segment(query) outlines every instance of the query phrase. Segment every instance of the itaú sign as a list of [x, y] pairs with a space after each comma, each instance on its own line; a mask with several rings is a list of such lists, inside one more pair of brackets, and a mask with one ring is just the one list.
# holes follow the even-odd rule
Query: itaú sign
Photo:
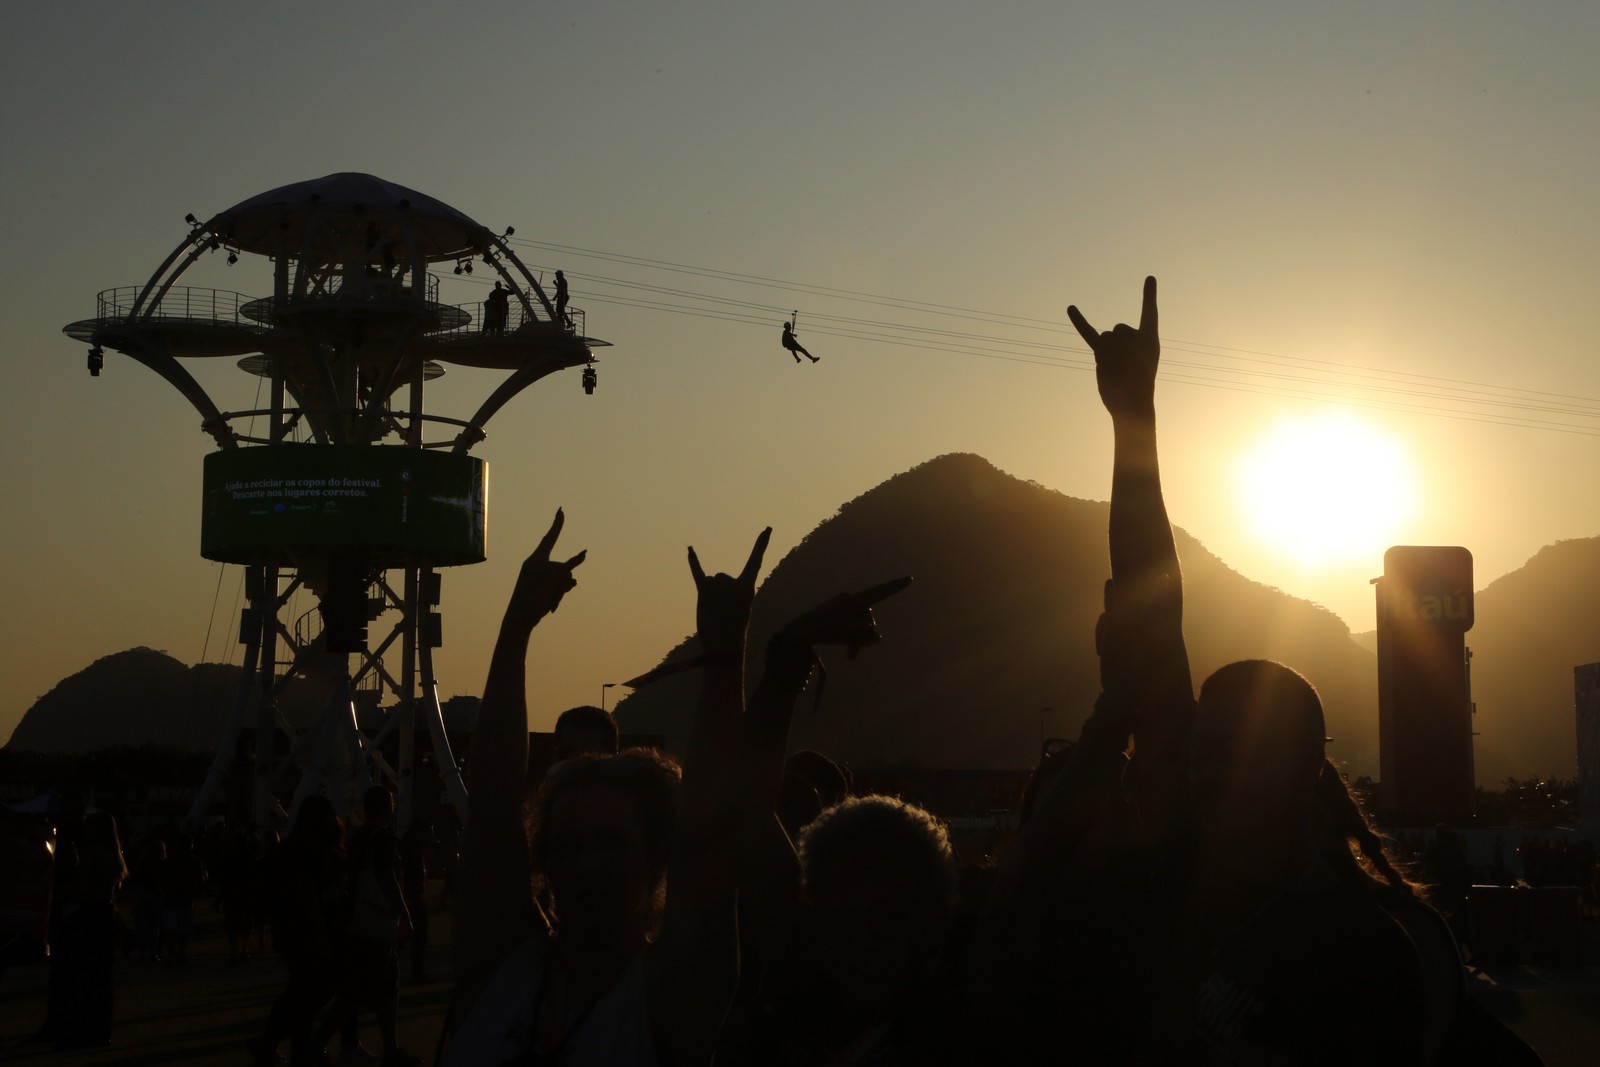
[[1387, 550], [1384, 557], [1384, 581], [1387, 586], [1389, 609], [1397, 618], [1406, 618], [1444, 630], [1465, 633], [1474, 624], [1473, 563], [1470, 550], [1457, 546], [1395, 546]]
[[1377, 631], [1381, 801], [1389, 812], [1430, 822], [1459, 820], [1471, 816], [1475, 774], [1472, 746], [1472, 709], [1464, 634], [1473, 626], [1472, 554], [1459, 546], [1395, 546], [1384, 554], [1385, 573], [1377, 582]]

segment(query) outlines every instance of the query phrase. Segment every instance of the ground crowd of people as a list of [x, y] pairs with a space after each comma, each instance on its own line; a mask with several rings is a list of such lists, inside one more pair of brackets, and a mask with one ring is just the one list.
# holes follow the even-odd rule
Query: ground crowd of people
[[[397, 840], [390, 827], [393, 805], [385, 788], [374, 787], [357, 830], [348, 836], [326, 797], [308, 798], [288, 838], [215, 823], [195, 830], [172, 824], [152, 828], [125, 846], [116, 819], [105, 810], [87, 810], [82, 794], [67, 792], [56, 818], [49, 932], [50, 956], [45, 1018], [35, 1037], [66, 1051], [106, 1046], [112, 1041], [114, 971], [118, 957], [134, 968], [188, 968], [190, 939], [202, 908], [220, 915], [230, 969], [276, 955], [285, 966], [289, 977], [261, 1036], [250, 1046], [253, 1057], [275, 1063], [275, 1044], [288, 1040], [297, 1063], [318, 1063], [335, 1030], [341, 1034], [337, 1063], [420, 1063], [393, 1043], [400, 951], [409, 952], [412, 982], [426, 981], [427, 907], [423, 894], [424, 877], [448, 874], [449, 858], [424, 825]], [[393, 934], [384, 929], [384, 917], [360, 927], [357, 906], [372, 903], [371, 872], [382, 872], [394, 894], [380, 890]], [[383, 1053], [369, 1052], [358, 1040], [357, 1012], [374, 1013]], [[357, 936], [377, 928], [375, 949]]]

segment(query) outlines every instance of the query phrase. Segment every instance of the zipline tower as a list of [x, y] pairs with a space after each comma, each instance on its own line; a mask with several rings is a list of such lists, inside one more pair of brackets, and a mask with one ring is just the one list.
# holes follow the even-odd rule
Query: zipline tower
[[[502, 236], [433, 198], [367, 174], [341, 173], [264, 192], [204, 221], [188, 216], [189, 232], [143, 286], [101, 291], [96, 318], [68, 324], [64, 333], [89, 345], [88, 369], [98, 377], [108, 348], [158, 372], [194, 406], [218, 448], [204, 458], [201, 554], [209, 560], [244, 565], [247, 601], [240, 624], [245, 664], [216, 757], [191, 816], [202, 815], [233, 763], [242, 727], [255, 710], [252, 814], [260, 827], [281, 823], [340, 769], [363, 788], [379, 775], [397, 785], [401, 826], [411, 820], [418, 716], [425, 725], [450, 802], [464, 823], [468, 799], [443, 726], [431, 653], [441, 642], [438, 568], [478, 563], [485, 559], [487, 468], [471, 451], [491, 417], [520, 391], [554, 371], [585, 365], [584, 388], [592, 393], [595, 339], [584, 337], [581, 311], [556, 307]], [[467, 419], [425, 413], [425, 390], [447, 364], [510, 372]], [[271, 384], [268, 407], [221, 411], [181, 360], [232, 357], [240, 369]], [[221, 250], [230, 264], [257, 255], [271, 261], [272, 295], [260, 298], [176, 284], [198, 260]], [[436, 264], [470, 275], [475, 261], [494, 272], [497, 291], [481, 304], [441, 304]], [[296, 677], [327, 687], [327, 709], [310, 729], [296, 729], [277, 709], [284, 688]], [[270, 786], [295, 769], [302, 775], [286, 811], [278, 806]], [[316, 596], [317, 608], [292, 618], [291, 601], [302, 590]], [[376, 731], [362, 730], [356, 706], [371, 715], [391, 708]], [[281, 727], [291, 740], [287, 758], [277, 758], [273, 741]], [[381, 750], [390, 732], [398, 732], [397, 761], [386, 760]], [[388, 633], [369, 636], [368, 624], [395, 615]]]

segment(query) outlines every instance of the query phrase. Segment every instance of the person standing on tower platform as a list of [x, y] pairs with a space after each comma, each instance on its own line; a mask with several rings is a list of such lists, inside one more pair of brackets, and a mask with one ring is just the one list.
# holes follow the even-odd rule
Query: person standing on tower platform
[[492, 334], [503, 334], [508, 318], [509, 302], [509, 292], [502, 287], [501, 282], [495, 281], [493, 290], [485, 300], [484, 332]]
[[819, 357], [814, 356], [798, 343], [794, 335], [792, 320], [783, 322], [781, 342], [782, 346], [792, 354], [796, 363], [800, 362], [800, 355], [803, 354], [814, 363], [819, 361]]
[[555, 285], [555, 304], [558, 320], [567, 328], [572, 328], [572, 322], [566, 312], [569, 300], [568, 284], [562, 271], [558, 269], [554, 273]]

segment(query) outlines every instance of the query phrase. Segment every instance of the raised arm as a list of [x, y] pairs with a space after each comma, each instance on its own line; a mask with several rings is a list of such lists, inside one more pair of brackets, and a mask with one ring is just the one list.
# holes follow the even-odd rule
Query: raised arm
[[776, 949], [793, 933], [800, 912], [799, 861], [776, 813], [782, 783], [790, 728], [796, 703], [810, 681], [820, 646], [843, 646], [852, 660], [861, 649], [881, 641], [872, 610], [875, 605], [911, 585], [911, 577], [901, 577], [857, 592], [840, 594], [811, 608], [781, 627], [767, 643], [764, 667], [736, 736], [730, 767], [736, 776], [729, 784], [729, 800], [735, 819], [741, 915], [765, 951]]
[[811, 608], [781, 627], [768, 642], [763, 669], [738, 735], [739, 763], [752, 772], [745, 800], [770, 812], [776, 807], [795, 702], [808, 685], [820, 646], [842, 646], [853, 660], [860, 650], [881, 641], [872, 610], [875, 605], [907, 588], [913, 580], [907, 575], [852, 593], [841, 593]]
[[558, 607], [564, 595], [577, 584], [573, 572], [586, 556], [584, 551], [562, 562], [550, 559], [565, 520], [559, 509], [548, 531], [523, 565], [504, 615], [493, 653], [475, 730], [469, 768], [470, 813], [463, 835], [459, 904], [454, 910], [453, 944], [458, 980], [467, 988], [486, 977], [506, 953], [546, 923], [532, 896], [529, 845], [522, 816], [527, 768], [526, 652], [533, 627]]
[[[1160, 353], [1155, 278], [1146, 279], [1139, 328], [1121, 324], [1102, 334], [1073, 305], [1068, 316], [1095, 355], [1097, 387], [1113, 422], [1115, 448], [1110, 526], [1111, 579], [1105, 587], [1105, 610], [1095, 631], [1103, 688], [1078, 744], [1039, 769], [1055, 774], [1040, 790], [1032, 815], [1000, 865], [975, 938], [970, 998], [973, 1016], [1016, 1044], [1008, 1052], [1023, 1059], [1048, 1046], [1050, 1035], [1036, 1025], [1041, 1013], [1067, 1003], [1093, 1003], [1073, 983], [1081, 973], [1080, 949], [1094, 941], [1096, 922], [1085, 923], [1076, 905], [1085, 900], [1104, 913], [1102, 894], [1114, 894], [1131, 825], [1124, 790], [1124, 751], [1130, 733], [1143, 724], [1150, 739], [1164, 772], [1170, 770], [1191, 698], [1188, 665], [1181, 631], [1181, 576], [1160, 486], [1153, 391]], [[1171, 807], [1163, 793], [1156, 804], [1163, 814]]]
[[756, 581], [771, 533], [768, 527], [758, 537], [740, 575], [706, 574], [692, 546], [687, 555], [697, 590], [697, 632], [703, 655], [701, 694], [685, 760], [667, 879], [668, 893], [659, 936], [646, 959], [651, 981], [651, 1021], [669, 1063], [702, 1063], [710, 1061], [719, 1028], [738, 979], [738, 953], [735, 886], [730, 845], [729, 764], [736, 729], [743, 712], [744, 663], [749, 619]]
[[1068, 308], [1068, 316], [1095, 356], [1097, 386], [1104, 406], [1112, 418], [1115, 445], [1110, 530], [1112, 577], [1124, 589], [1163, 577], [1178, 582], [1178, 563], [1160, 484], [1153, 389], [1160, 356], [1156, 279], [1145, 279], [1139, 328], [1120, 323], [1104, 334], [1092, 327], [1075, 305]]
[[1109, 698], [1125, 705], [1140, 749], [1139, 767], [1129, 782], [1147, 819], [1164, 824], [1176, 816], [1193, 690], [1182, 626], [1182, 579], [1160, 481], [1154, 395], [1160, 352], [1156, 278], [1146, 277], [1139, 328], [1119, 324], [1104, 334], [1092, 327], [1075, 305], [1068, 309], [1069, 318], [1095, 355], [1097, 388], [1114, 427], [1114, 458], [1109, 534], [1112, 580], [1107, 590], [1107, 610], [1119, 619], [1115, 655], [1102, 648], [1102, 679]]
[[724, 573], [706, 574], [692, 546], [688, 551], [688, 561], [697, 591], [697, 632], [704, 661], [700, 699], [685, 763], [686, 789], [692, 786], [687, 777], [698, 769], [702, 771], [687, 797], [700, 798], [715, 794], [705, 788], [714, 781], [710, 770], [725, 768], [725, 758], [744, 707], [744, 666], [749, 619], [754, 597], [755, 585], [771, 535], [770, 526], [759, 534], [742, 571], [737, 577]]
[[[1084, 966], [1084, 960], [1106, 960], [1114, 955], [1119, 903], [1129, 898], [1126, 849], [1134, 827], [1124, 791], [1125, 755], [1132, 718], [1124, 684], [1130, 677], [1117, 650], [1126, 629], [1109, 581], [1105, 610], [1095, 633], [1103, 659], [1101, 693], [1076, 745], [1043, 759], [1034, 773], [1035, 804], [997, 869], [974, 936], [968, 986], [969, 1022], [976, 1032], [995, 1035], [994, 1062], [1053, 1062], [1061, 1033], [1073, 1032], [1089, 1062], [1099, 1062], [1099, 1051], [1089, 1037], [1105, 1025], [1105, 1017], [1096, 1017], [1105, 993], [1106, 974]], [[1060, 1021], [1071, 1013], [1071, 1026]]]

